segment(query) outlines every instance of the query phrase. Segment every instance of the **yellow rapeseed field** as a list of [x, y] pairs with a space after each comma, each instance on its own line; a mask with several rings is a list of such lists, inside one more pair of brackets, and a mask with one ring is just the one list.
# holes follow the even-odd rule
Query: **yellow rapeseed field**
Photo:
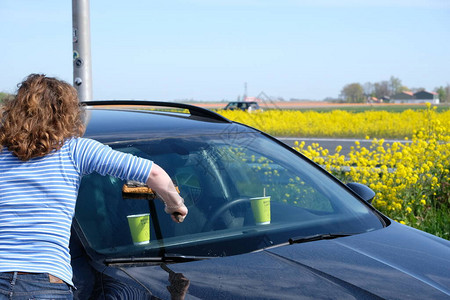
[[[322, 166], [344, 182], [358, 182], [368, 185], [377, 193], [372, 205], [396, 221], [421, 229], [450, 240], [450, 110], [438, 114], [429, 104], [426, 109], [419, 111], [408, 110], [401, 113], [391, 113], [384, 111], [373, 111], [354, 113], [338, 110], [327, 113], [291, 111], [270, 111], [251, 114], [239, 111], [219, 111], [219, 113], [230, 119], [255, 127], [276, 136], [315, 137], [364, 137], [371, 140], [371, 146], [367, 148], [360, 146], [357, 141], [348, 155], [342, 155], [340, 145], [335, 149], [325, 149], [318, 144], [306, 147], [304, 142], [296, 142], [295, 149]], [[408, 139], [411, 143], [386, 143], [384, 138], [400, 138]]]
[[[382, 138], [397, 138], [412, 137], [414, 130], [418, 131], [428, 125], [422, 111], [409, 110], [399, 113], [392, 113], [385, 111], [369, 111], [357, 113], [353, 113], [343, 110], [336, 110], [326, 113], [322, 113], [314, 111], [284, 110], [270, 110], [262, 112], [253, 113], [249, 113], [242, 111], [231, 111], [221, 110], [217, 112], [231, 120], [246, 124], [276, 136], [309, 137], [357, 137], [366, 136]], [[450, 127], [450, 109], [442, 113], [434, 113], [433, 117], [442, 126]]]

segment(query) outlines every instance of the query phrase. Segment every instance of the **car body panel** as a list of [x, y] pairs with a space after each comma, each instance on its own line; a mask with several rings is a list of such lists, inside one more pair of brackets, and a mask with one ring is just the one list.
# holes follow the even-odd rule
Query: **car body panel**
[[[394, 222], [390, 227], [371, 232], [343, 238], [283, 246], [253, 253], [194, 262], [167, 265], [173, 272], [181, 273], [191, 282], [185, 299], [363, 299], [443, 299], [450, 296], [450, 280], [449, 275], [450, 255], [447, 244], [415, 230]], [[159, 265], [152, 266], [111, 268], [110, 272], [124, 273], [144, 285], [155, 296], [166, 299], [170, 296], [166, 288], [169, 284], [168, 275]]]

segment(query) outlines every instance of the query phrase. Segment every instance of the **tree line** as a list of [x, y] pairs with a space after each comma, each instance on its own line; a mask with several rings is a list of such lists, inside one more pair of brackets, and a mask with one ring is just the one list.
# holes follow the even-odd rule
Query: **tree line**
[[7, 93], [1, 92], [0, 93], [0, 105], [3, 101], [3, 100], [13, 96], [13, 95]]
[[[409, 88], [403, 85], [400, 79], [393, 76], [391, 76], [389, 80], [382, 81], [374, 83], [368, 82], [364, 84], [356, 83], [351, 83], [344, 86], [341, 91], [340, 95], [340, 99], [342, 102], [353, 103], [366, 103], [369, 99], [374, 98], [383, 100], [384, 102], [388, 102], [391, 97], [396, 94], [407, 91], [414, 93], [426, 89], [422, 88]], [[450, 83], [445, 86], [436, 87], [433, 91], [437, 93], [441, 103], [450, 103]]]

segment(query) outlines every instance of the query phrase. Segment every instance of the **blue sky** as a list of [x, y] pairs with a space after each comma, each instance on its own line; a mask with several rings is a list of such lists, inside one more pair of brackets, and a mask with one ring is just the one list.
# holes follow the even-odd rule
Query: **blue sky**
[[[95, 99], [142, 99], [167, 101], [190, 99], [209, 101], [234, 100], [243, 93], [246, 82], [248, 95], [255, 96], [262, 92], [275, 97], [321, 100], [327, 97], [338, 97], [343, 87], [350, 83], [380, 82], [394, 76], [409, 88], [421, 87], [430, 90], [450, 83], [450, 0], [276, 0], [249, 0], [121, 1], [91, 0], [91, 42], [93, 77], [93, 93]], [[2, 39], [0, 54], [0, 91], [14, 93], [18, 82], [31, 73], [42, 73], [60, 78], [72, 83], [72, 2], [68, 0], [0, 0], [0, 35]]]

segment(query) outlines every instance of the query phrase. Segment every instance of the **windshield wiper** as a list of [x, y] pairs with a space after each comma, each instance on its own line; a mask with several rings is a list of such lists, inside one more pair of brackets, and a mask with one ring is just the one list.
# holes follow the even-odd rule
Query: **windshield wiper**
[[209, 259], [213, 258], [214, 257], [206, 256], [199, 256], [185, 255], [170, 253], [165, 253], [163, 256], [163, 261], [176, 262], [185, 262], [202, 260]]
[[202, 260], [213, 258], [206, 256], [197, 256], [185, 255], [168, 253], [160, 257], [134, 257], [112, 258], [106, 258], [103, 263], [110, 264], [142, 263], [163, 262], [186, 262]]
[[303, 243], [312, 241], [325, 240], [332, 239], [349, 236], [353, 235], [354, 234], [342, 233], [336, 233], [330, 234], [332, 233], [329, 233], [325, 234], [317, 234], [309, 236], [299, 237], [295, 238], [291, 238], [288, 240], [290, 245], [297, 243]]

